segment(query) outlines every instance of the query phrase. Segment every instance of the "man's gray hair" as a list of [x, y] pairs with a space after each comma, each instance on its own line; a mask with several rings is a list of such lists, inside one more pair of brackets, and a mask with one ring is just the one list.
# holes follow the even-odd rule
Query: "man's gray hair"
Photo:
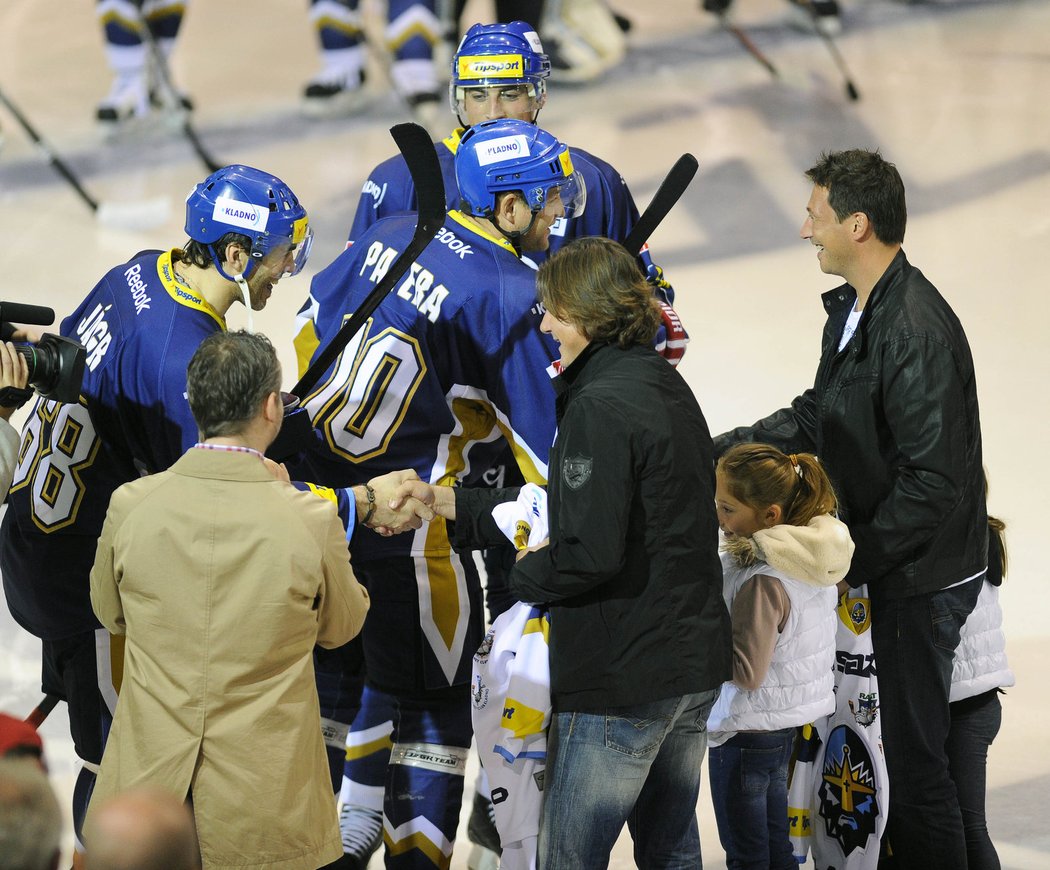
[[46, 775], [36, 760], [24, 757], [15, 759], [0, 758], [0, 870], [51, 870], [59, 850], [62, 830], [62, 815], [57, 799]]
[[264, 335], [242, 331], [214, 333], [202, 342], [190, 360], [187, 371], [187, 392], [190, 407], [202, 439], [239, 434], [258, 413], [263, 402], [270, 393], [280, 392], [281, 368], [272, 344]]

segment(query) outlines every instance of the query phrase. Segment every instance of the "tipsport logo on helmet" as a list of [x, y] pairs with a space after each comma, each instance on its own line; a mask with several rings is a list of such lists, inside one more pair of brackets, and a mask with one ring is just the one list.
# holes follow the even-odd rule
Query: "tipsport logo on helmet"
[[476, 148], [476, 154], [480, 167], [530, 156], [530, 152], [528, 138], [523, 135], [514, 135], [497, 138], [478, 144]]
[[261, 231], [266, 229], [269, 211], [253, 204], [226, 197], [218, 197], [213, 210], [212, 219], [218, 222], [251, 230]]
[[522, 56], [517, 54], [503, 55], [466, 56], [458, 58], [458, 78], [463, 79], [506, 78], [518, 78], [522, 76], [524, 68], [524, 61]]

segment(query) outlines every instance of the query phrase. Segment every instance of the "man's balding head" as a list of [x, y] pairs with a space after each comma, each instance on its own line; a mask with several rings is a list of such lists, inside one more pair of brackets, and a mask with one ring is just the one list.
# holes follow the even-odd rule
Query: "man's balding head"
[[156, 788], [142, 787], [114, 796], [90, 812], [85, 840], [87, 870], [197, 870], [201, 865], [198, 845], [192, 816], [187, 805], [168, 792]]

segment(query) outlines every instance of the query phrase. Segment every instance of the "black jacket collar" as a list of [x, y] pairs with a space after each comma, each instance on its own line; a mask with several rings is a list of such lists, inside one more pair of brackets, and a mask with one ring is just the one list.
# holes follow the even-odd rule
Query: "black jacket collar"
[[[904, 272], [909, 265], [903, 249], [900, 249], [873, 288], [864, 311], [864, 315], [852, 340], [856, 353], [862, 350], [866, 328], [885, 297], [892, 293], [892, 288], [900, 283]], [[822, 294], [821, 299], [828, 316], [833, 319], [841, 333], [841, 326], [855, 306], [857, 297], [856, 291], [850, 284], [846, 283]]]
[[555, 378], [553, 383], [557, 395], [561, 395], [568, 390], [578, 384], [586, 383], [593, 374], [593, 366], [590, 374], [585, 373], [590, 361], [603, 350], [610, 347], [609, 342], [591, 341], [571, 364], [562, 370], [559, 377]]

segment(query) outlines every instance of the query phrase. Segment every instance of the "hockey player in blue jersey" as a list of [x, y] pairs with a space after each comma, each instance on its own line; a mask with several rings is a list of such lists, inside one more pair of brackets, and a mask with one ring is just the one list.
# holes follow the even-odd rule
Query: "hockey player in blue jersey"
[[306, 211], [288, 186], [278, 178], [254, 168], [236, 165], [222, 168], [192, 190], [186, 202], [187, 245], [180, 249], [143, 251], [108, 272], [60, 327], [61, 333], [86, 347], [86, 368], [79, 402], [66, 404], [39, 397], [23, 426], [22, 443], [0, 535], [0, 568], [9, 609], [18, 623], [42, 640], [43, 691], [67, 701], [74, 747], [84, 764], [74, 798], [74, 819], [79, 823], [103, 749], [104, 737], [117, 695], [109, 670], [121, 657], [91, 611], [88, 578], [112, 490], [137, 476], [166, 469], [197, 441], [197, 429], [185, 397], [187, 363], [202, 339], [226, 327], [225, 314], [236, 301], [260, 311], [282, 277], [300, 272], [309, 254], [312, 238]]
[[[452, 61], [449, 100], [460, 126], [435, 146], [443, 177], [448, 209], [458, 208], [460, 193], [456, 183], [455, 156], [462, 136], [472, 125], [501, 117], [534, 123], [546, 103], [551, 64], [533, 27], [521, 20], [505, 24], [476, 24], [469, 28]], [[352, 841], [355, 851], [371, 830], [377, 830], [379, 806], [376, 785], [385, 768], [386, 749], [375, 737], [389, 726], [388, 704], [370, 684], [364, 690], [362, 709], [348, 736], [346, 772], [342, 797], [350, 804], [343, 817], [344, 846]], [[557, 221], [551, 232], [549, 248], [552, 252], [572, 238], [597, 235], [623, 240], [638, 220], [638, 209], [620, 173], [606, 162], [581, 149], [570, 147], [573, 165], [584, 179], [589, 194], [586, 213]], [[382, 217], [409, 212], [416, 208], [415, 190], [404, 158], [398, 154], [375, 167], [364, 184], [347, 243], [352, 246], [367, 229]], [[682, 358], [688, 338], [676, 313], [672, 310], [673, 292], [645, 248], [640, 254], [641, 266], [650, 279], [662, 307], [664, 323], [657, 339], [657, 349], [674, 365]], [[513, 550], [509, 547], [485, 553], [490, 611], [493, 618], [512, 602], [501, 577], [513, 561]], [[487, 485], [507, 486], [525, 481], [515, 475], [513, 459], [506, 455], [488, 472]], [[537, 263], [546, 258], [546, 250], [526, 254]], [[485, 842], [484, 833], [474, 837], [474, 820], [472, 816], [471, 837]], [[478, 819], [488, 810], [480, 801]], [[360, 811], [360, 825], [354, 817]]]
[[[442, 229], [304, 402], [326, 448], [311, 457], [310, 477], [330, 486], [344, 486], [393, 469], [412, 468], [426, 481], [452, 483], [481, 475], [509, 443], [525, 480], [546, 480], [546, 455], [554, 436], [554, 411], [549, 369], [557, 354], [553, 343], [537, 329], [542, 313], [535, 300], [535, 271], [521, 256], [547, 248], [552, 223], [581, 210], [585, 193], [568, 149], [543, 130], [523, 121], [501, 120], [475, 126], [464, 135], [455, 160], [462, 209], [450, 211]], [[371, 611], [362, 636], [368, 681], [396, 700], [392, 739], [384, 731], [379, 740], [392, 745], [385, 773], [385, 833], [388, 867], [447, 867], [458, 823], [467, 753], [471, 738], [469, 688], [472, 655], [484, 633], [480, 582], [474, 563], [451, 552], [443, 523], [436, 522], [410, 536], [354, 538], [354, 570], [370, 591]], [[313, 280], [306, 322], [296, 342], [301, 362], [306, 362], [364, 299], [414, 233], [414, 215], [381, 219]], [[350, 866], [364, 867], [369, 856], [357, 854]]]

